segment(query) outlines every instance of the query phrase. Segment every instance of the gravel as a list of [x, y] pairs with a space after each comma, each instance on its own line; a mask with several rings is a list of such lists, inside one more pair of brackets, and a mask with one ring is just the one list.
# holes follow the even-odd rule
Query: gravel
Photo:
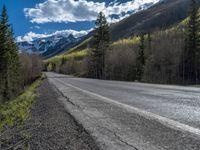
[[58, 95], [52, 88], [48, 82], [46, 78], [42, 83], [38, 90], [39, 90], [39, 96], [33, 109], [31, 115], [30, 119], [25, 122], [22, 126], [17, 126], [7, 129], [0, 137], [0, 149], [3, 150], [9, 149], [12, 150], [27, 150], [25, 149], [32, 150], [99, 150], [95, 143], [93, 139], [85, 129], [79, 124], [76, 121], [65, 109], [63, 105], [59, 103], [57, 99]]

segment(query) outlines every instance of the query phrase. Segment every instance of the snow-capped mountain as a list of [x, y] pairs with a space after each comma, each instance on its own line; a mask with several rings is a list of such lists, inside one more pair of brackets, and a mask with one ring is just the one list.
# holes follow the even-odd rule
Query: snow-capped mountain
[[[86, 38], [84, 37], [90, 36], [91, 32], [88, 33], [90, 34], [85, 36], [79, 37], [74, 36], [71, 34], [67, 34], [67, 36], [61, 32], [61, 33], [53, 35], [53, 33], [51, 36], [43, 38], [36, 39], [30, 42], [27, 41], [19, 42], [18, 45], [21, 51], [25, 51], [29, 53], [33, 53], [33, 52], [41, 54], [43, 57], [48, 58], [64, 52], [68, 50], [78, 44]], [[112, 15], [110, 16], [114, 22], [115, 22], [115, 27], [117, 24], [117, 22], [124, 18], [128, 18], [132, 17], [130, 15], [136, 14], [138, 12], [147, 9], [152, 6], [160, 2], [164, 1], [166, 0], [137, 0], [133, 1], [125, 0], [123, 1], [119, 0], [115, 0], [111, 5], [116, 5], [116, 9], [118, 8], [117, 6], [122, 3], [128, 2], [131, 7], [132, 5], [135, 6], [130, 8], [132, 9], [129, 11], [123, 11], [125, 12], [119, 15]], [[125, 29], [123, 27], [123, 31], [129, 29], [128, 25], [126, 25]], [[113, 27], [111, 24], [111, 32], [113, 32]], [[132, 23], [128, 24], [132, 26]], [[125, 6], [122, 7], [126, 8]]]
[[19, 41], [18, 46], [21, 51], [24, 51], [30, 53], [38, 53], [44, 57], [48, 58], [61, 53], [69, 49], [79, 43], [83, 38], [84, 37], [75, 38], [71, 33], [68, 37], [61, 35], [56, 35], [45, 38], [40, 38], [35, 40], [31, 42], [23, 41], [25, 42], [20, 42]]

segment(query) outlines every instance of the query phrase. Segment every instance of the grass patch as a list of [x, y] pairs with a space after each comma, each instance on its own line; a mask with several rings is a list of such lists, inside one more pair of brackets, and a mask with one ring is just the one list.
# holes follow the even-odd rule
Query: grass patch
[[44, 61], [46, 63], [58, 63], [62, 61], [65, 62], [73, 58], [77, 60], [80, 60], [89, 55], [89, 51], [90, 53], [91, 49], [84, 49], [84, 50], [71, 53], [67, 54], [59, 55], [51, 58]]
[[85, 49], [87, 49], [88, 45], [92, 39], [92, 37], [91, 37], [87, 39], [83, 41], [83, 42], [76, 46], [72, 48], [65, 53], [65, 55], [68, 54], [76, 52], [81, 51]]
[[30, 87], [26, 89], [24, 93], [19, 96], [15, 99], [8, 102], [2, 103], [0, 105], [0, 132], [4, 129], [2, 128], [11, 127], [14, 125], [19, 125], [21, 124], [29, 117], [31, 109], [35, 100], [36, 96], [38, 95], [36, 91], [36, 90], [40, 83], [41, 79], [39, 79], [33, 83]]
[[112, 43], [112, 46], [127, 45], [134, 44], [132, 45], [140, 43], [139, 42], [139, 37], [135, 36], [130, 38], [125, 39], [121, 39], [117, 41]]

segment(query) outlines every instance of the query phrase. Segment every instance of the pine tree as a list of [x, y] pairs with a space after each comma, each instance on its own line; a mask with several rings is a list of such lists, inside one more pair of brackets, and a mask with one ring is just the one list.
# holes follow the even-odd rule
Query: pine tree
[[19, 60], [17, 47], [14, 41], [13, 36], [12, 30], [10, 25], [8, 19], [7, 11], [5, 6], [3, 6], [3, 8], [0, 20], [0, 100], [8, 100], [12, 98], [16, 95], [18, 94], [19, 85], [21, 85], [17, 82], [21, 81], [19, 79], [19, 71], [20, 65]]
[[142, 77], [143, 77], [145, 62], [144, 49], [145, 51], [145, 35], [143, 34], [141, 34], [139, 38], [140, 38], [139, 51], [137, 59], [137, 80], [141, 81]]
[[0, 52], [0, 69], [1, 69], [0, 73], [0, 77], [1, 83], [0, 82], [1, 88], [1, 92], [2, 98], [7, 99], [9, 99], [11, 90], [9, 90], [10, 85], [9, 78], [9, 72], [10, 60], [11, 60], [8, 48], [8, 43], [7, 38], [9, 25], [8, 22], [8, 18], [6, 12], [6, 7], [4, 6], [2, 11], [0, 23], [0, 28], [1, 26], [0, 33]]
[[11, 71], [11, 73], [10, 77], [11, 75], [12, 90], [12, 94], [14, 97], [18, 95], [21, 91], [23, 85], [22, 80], [23, 80], [20, 73], [21, 73], [22, 69], [21, 71], [21, 64], [19, 58], [18, 48], [13, 37], [13, 33], [12, 28], [9, 33], [9, 37], [8, 38], [10, 50], [11, 62], [10, 61], [11, 65], [10, 67]]
[[139, 55], [139, 60], [143, 66], [144, 64], [145, 66], [145, 59], [144, 54], [145, 46], [144, 42], [145, 40], [145, 36], [143, 33], [140, 37], [140, 41], [139, 50], [140, 48]]
[[148, 46], [148, 50], [150, 55], [151, 55], [151, 51], [152, 43], [152, 37], [150, 32], [148, 32], [147, 36]]
[[199, 77], [198, 60], [199, 59], [198, 55], [200, 47], [200, 35], [199, 37], [200, 28], [198, 12], [198, 5], [196, 1], [197, 0], [191, 0], [189, 14], [189, 19], [187, 24], [186, 33], [185, 44], [185, 48], [183, 56], [183, 77], [185, 81], [183, 82], [188, 83], [197, 83], [199, 79]]
[[95, 67], [93, 67], [95, 71], [94, 76], [95, 78], [102, 79], [104, 77], [105, 65], [105, 57], [106, 49], [108, 49], [110, 41], [109, 25], [108, 24], [105, 16], [101, 11], [98, 16], [95, 25], [96, 23], [96, 29], [95, 27], [93, 42], [94, 40], [94, 48], [95, 48], [92, 53], [93, 60], [94, 66]]

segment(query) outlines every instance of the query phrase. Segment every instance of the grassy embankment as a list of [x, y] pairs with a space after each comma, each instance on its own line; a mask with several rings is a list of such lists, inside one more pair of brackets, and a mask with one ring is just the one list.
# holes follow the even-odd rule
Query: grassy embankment
[[19, 96], [15, 99], [8, 102], [2, 103], [0, 103], [0, 132], [4, 130], [5, 127], [11, 127], [15, 125], [19, 125], [21, 124], [30, 116], [30, 112], [33, 105], [37, 96], [38, 95], [36, 90], [39, 85], [41, 81], [41, 79], [38, 79]]

